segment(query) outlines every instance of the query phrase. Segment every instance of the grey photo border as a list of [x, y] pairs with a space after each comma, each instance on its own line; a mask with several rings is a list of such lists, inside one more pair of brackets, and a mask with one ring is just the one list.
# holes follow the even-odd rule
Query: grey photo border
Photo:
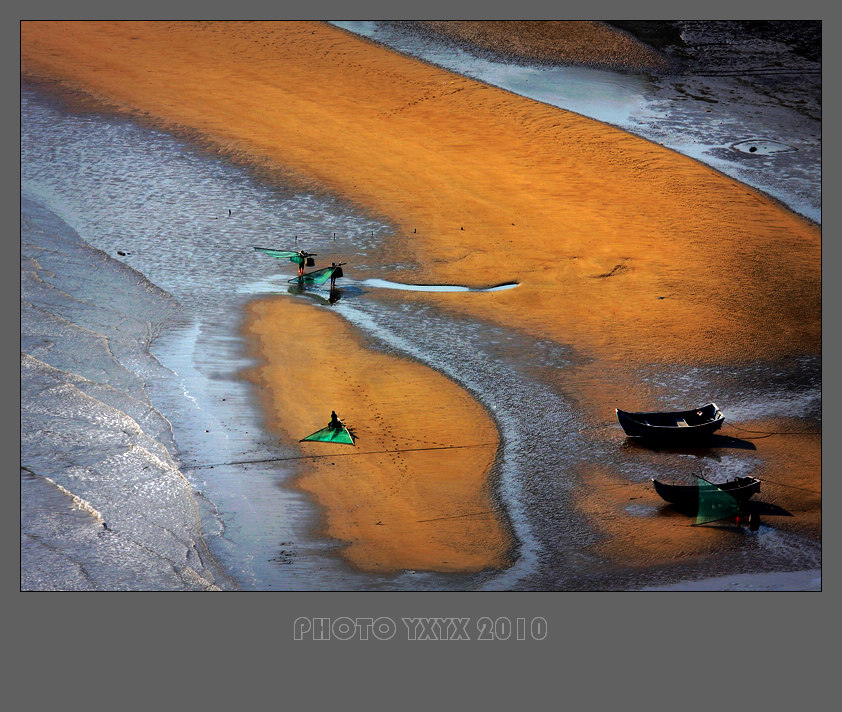
[[[172, 704], [205, 701], [214, 707], [260, 700], [281, 705], [303, 689], [314, 707], [327, 702], [368, 704], [383, 700], [402, 705], [437, 699], [445, 708], [469, 698], [474, 704], [516, 704], [524, 694], [530, 702], [595, 706], [640, 703], [649, 707], [682, 703], [670, 695], [695, 682], [699, 695], [704, 671], [721, 670], [723, 661], [754, 656], [758, 675], [745, 690], [745, 679], [721, 682], [715, 698], [728, 704], [781, 702], [784, 695], [774, 675], [777, 670], [792, 682], [816, 678], [830, 659], [822, 594], [836, 590], [834, 522], [823, 526], [823, 545], [832, 554], [823, 570], [822, 593], [309, 593], [185, 596], [172, 593], [20, 593], [18, 571], [8, 586], [12, 645], [21, 682], [28, 667], [34, 678], [52, 672], [51, 690], [30, 688], [36, 698], [59, 702], [72, 693], [62, 684], [85, 678], [92, 663], [103, 700], [151, 676], [161, 682], [182, 680], [184, 695], [171, 699]], [[667, 19], [823, 19], [831, 13], [825, 3], [716, 3], [682, 8], [672, 3], [643, 2], [631, 8], [617, 2], [565, 7], [542, 0], [516, 4], [428, 3], [398, 10], [392, 4], [369, 2], [345, 6], [336, 1], [290, 6], [251, 1], [234, 6], [210, 2], [121, 6], [88, 0], [70, 5], [52, 2], [14, 3], [3, 10], [5, 74], [19, 70], [19, 21], [26, 19], [535, 19], [609, 19], [616, 16]], [[548, 634], [542, 640], [414, 642], [399, 634], [387, 641], [294, 640], [295, 619], [340, 618], [364, 619], [412, 617], [546, 619]], [[3, 320], [12, 319], [20, 282], [13, 260], [5, 263]], [[834, 195], [836, 140], [824, 134], [822, 188]], [[822, 465], [824, 494], [835, 502], [834, 449], [822, 446]], [[19, 152], [8, 156], [4, 200], [19, 199]], [[19, 144], [19, 114], [11, 101], [4, 113], [6, 145]], [[823, 358], [834, 364], [839, 342], [831, 321], [831, 334], [823, 333]], [[832, 237], [822, 245], [823, 272], [836, 264], [838, 247]], [[825, 63], [837, 52], [830, 34], [836, 20], [824, 19]], [[836, 392], [838, 383], [833, 370], [823, 376], [823, 401]], [[831, 118], [838, 112], [835, 82], [822, 101]], [[835, 304], [836, 281], [823, 279], [823, 303]], [[837, 216], [832, 206], [822, 216], [832, 235]], [[10, 228], [20, 215], [11, 204], [3, 213]], [[16, 429], [12, 413], [3, 436], [12, 441]], [[14, 503], [19, 489], [8, 484], [7, 503]], [[814, 693], [801, 691], [798, 698], [802, 706]], [[8, 451], [19, 453], [19, 441], [6, 443]], [[825, 422], [832, 429], [838, 418], [831, 412]], [[151, 689], [137, 698], [155, 701]], [[3, 360], [19, 357], [6, 348]], [[7, 91], [14, 91], [13, 78], [7, 76]], [[11, 548], [12, 532], [4, 539]]]

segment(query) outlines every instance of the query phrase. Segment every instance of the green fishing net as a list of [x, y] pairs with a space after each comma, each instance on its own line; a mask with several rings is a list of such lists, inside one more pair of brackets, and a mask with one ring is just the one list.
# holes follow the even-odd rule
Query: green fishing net
[[330, 442], [354, 445], [354, 440], [347, 428], [343, 427], [337, 429], [333, 429], [329, 427], [325, 427], [300, 440], [307, 441]]
[[737, 499], [715, 485], [697, 476], [698, 494], [698, 508], [696, 520], [696, 525], [736, 516], [740, 513], [740, 505]]

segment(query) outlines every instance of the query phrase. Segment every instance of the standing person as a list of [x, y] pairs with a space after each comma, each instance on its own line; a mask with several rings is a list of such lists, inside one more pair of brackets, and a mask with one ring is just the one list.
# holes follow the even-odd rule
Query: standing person
[[331, 413], [331, 420], [327, 427], [333, 430], [339, 430], [343, 425], [334, 410]]
[[330, 265], [333, 269], [331, 273], [330, 280], [330, 288], [332, 293], [335, 289], [336, 279], [343, 276], [343, 272], [341, 266], [343, 263], [338, 264], [334, 262]]

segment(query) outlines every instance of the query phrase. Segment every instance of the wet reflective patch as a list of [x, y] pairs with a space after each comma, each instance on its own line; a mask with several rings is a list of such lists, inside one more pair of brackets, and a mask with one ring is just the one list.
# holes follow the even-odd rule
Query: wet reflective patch
[[733, 150], [743, 153], [762, 155], [770, 155], [780, 153], [795, 152], [796, 148], [775, 140], [759, 138], [741, 140], [731, 145]]

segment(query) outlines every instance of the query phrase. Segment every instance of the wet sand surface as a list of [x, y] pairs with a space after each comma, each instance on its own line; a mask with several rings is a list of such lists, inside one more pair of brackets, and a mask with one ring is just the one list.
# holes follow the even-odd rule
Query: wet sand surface
[[324, 534], [348, 544], [342, 553], [356, 568], [377, 573], [410, 569], [465, 572], [505, 568], [512, 543], [491, 492], [489, 473], [499, 442], [494, 423], [481, 406], [459, 386], [425, 365], [382, 353], [372, 353], [339, 315], [322, 311], [314, 316], [311, 305], [288, 299], [266, 299], [249, 304], [246, 333], [256, 348], [258, 361], [263, 363], [249, 374], [265, 395], [266, 419], [291, 442], [327, 425], [323, 415], [333, 408], [356, 436], [355, 445], [302, 442], [302, 454], [314, 456], [295, 484], [312, 495], [325, 511]]
[[[500, 91], [407, 59], [319, 23], [219, 25], [107, 23], [77, 24], [24, 23], [21, 57], [25, 76], [63, 81], [167, 130], [198, 135], [225, 156], [250, 166], [281, 168], [287, 181], [332, 191], [388, 219], [395, 229], [386, 246], [388, 278], [404, 282], [484, 286], [517, 281], [517, 289], [478, 295], [370, 293], [389, 321], [405, 311], [479, 324], [489, 334], [499, 328], [523, 341], [491, 348], [502, 362], [521, 363], [523, 343], [552, 345], [566, 353], [562, 366], [537, 360], [517, 367], [572, 410], [559, 437], [566, 467], [555, 482], [529, 476], [529, 455], [519, 460], [514, 530], [531, 569], [511, 586], [538, 588], [637, 587], [672, 566], [671, 576], [745, 567], [774, 570], [814, 567], [818, 530], [820, 379], [820, 234], [817, 227], [756, 192], [694, 161], [608, 126]], [[768, 526], [771, 536], [738, 539], [725, 529], [672, 528], [669, 548], [661, 544], [671, 514], [633, 506], [652, 473], [665, 469], [680, 477], [701, 467], [713, 477], [758, 469], [780, 479], [781, 501], [797, 517]], [[627, 445], [613, 422], [613, 408], [640, 409], [700, 404], [715, 397], [731, 420], [768, 434], [764, 412], [796, 414], [787, 427], [811, 433], [771, 447], [725, 446], [658, 457]], [[246, 330], [260, 337], [266, 412], [294, 413], [295, 393], [281, 376], [268, 377], [288, 356], [266, 341], [290, 306], [259, 303]], [[433, 387], [413, 401], [414, 417], [428, 417], [430, 442], [448, 430], [449, 416], [431, 407], [452, 384], [430, 376]], [[351, 543], [349, 506], [360, 488], [331, 504], [321, 495], [317, 479], [298, 480], [326, 506], [328, 527]], [[471, 467], [482, 475], [465, 500], [484, 507], [496, 476], [507, 508], [505, 464], [480, 458]], [[476, 540], [491, 542], [465, 569], [503, 562], [501, 528]], [[298, 346], [313, 350], [331, 315], [313, 313]], [[487, 406], [505, 397], [480, 382], [470, 390]], [[528, 450], [496, 416], [505, 447]], [[283, 415], [269, 418], [269, 428], [292, 437]], [[779, 531], [805, 542], [795, 557], [790, 538], [781, 545]], [[385, 276], [370, 263], [359, 269], [360, 277]], [[532, 405], [538, 422], [546, 416], [545, 403]], [[389, 566], [411, 567], [387, 555]], [[364, 535], [375, 545], [380, 528]], [[396, 462], [381, 474], [398, 475]], [[622, 509], [617, 492], [629, 495]]]

